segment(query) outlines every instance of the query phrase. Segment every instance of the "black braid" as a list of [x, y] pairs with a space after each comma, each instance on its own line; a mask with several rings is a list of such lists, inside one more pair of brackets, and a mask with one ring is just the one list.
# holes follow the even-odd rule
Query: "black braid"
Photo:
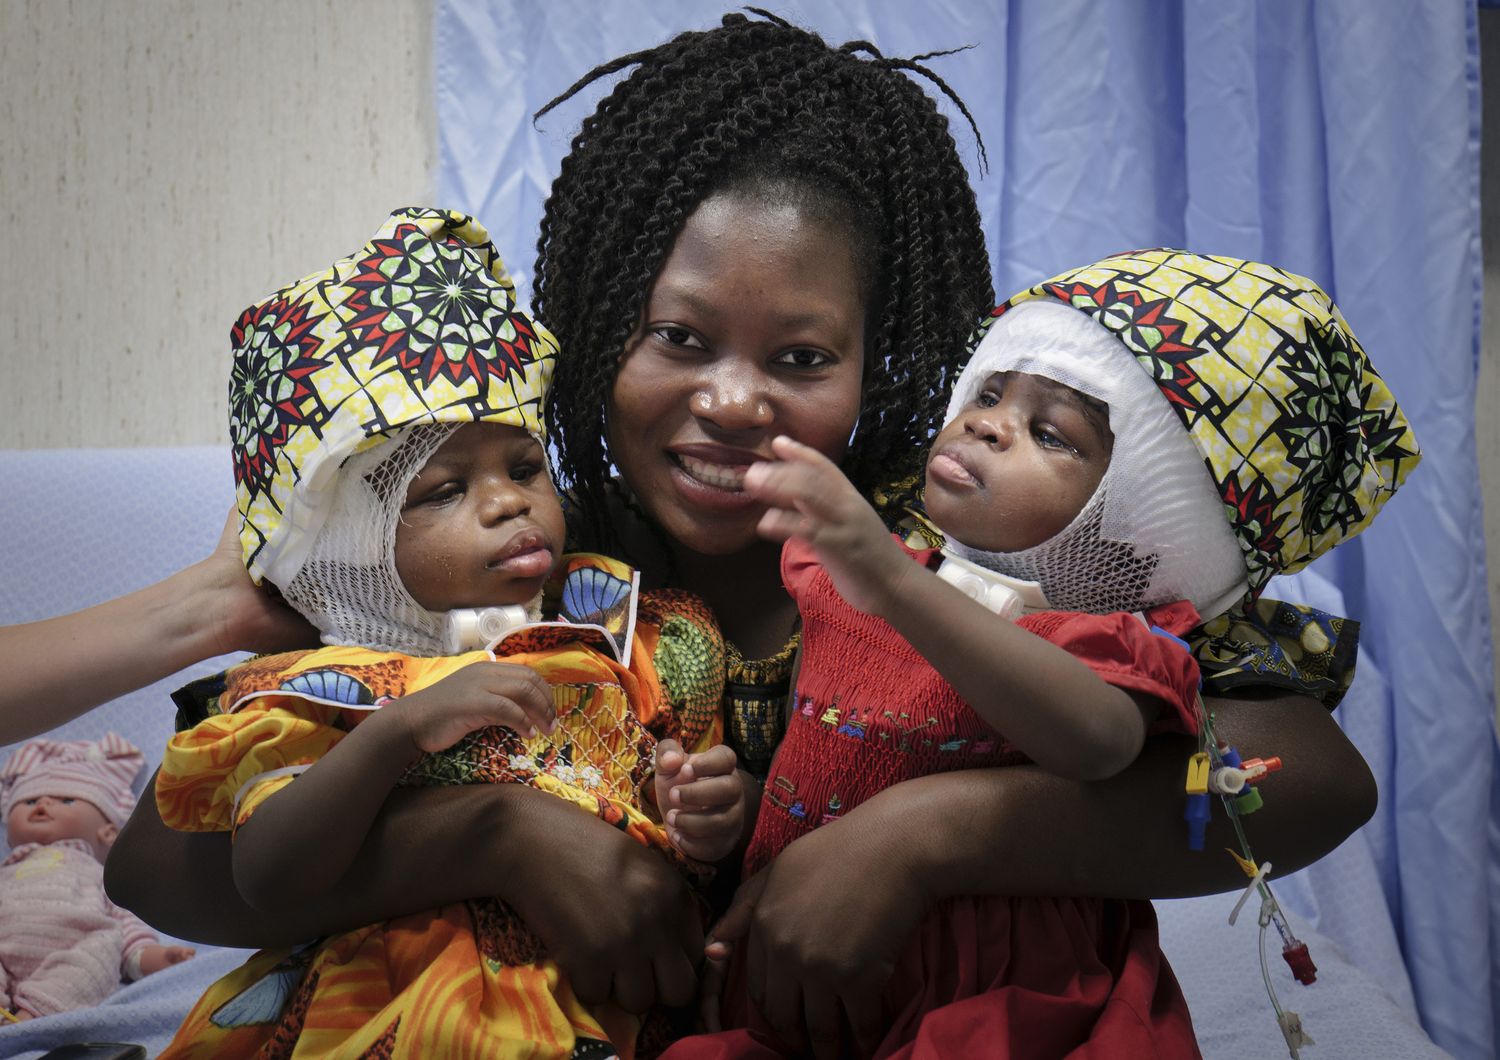
[[616, 543], [608, 521], [605, 409], [620, 358], [650, 289], [679, 231], [700, 202], [717, 191], [771, 189], [787, 193], [851, 231], [869, 295], [865, 387], [861, 416], [842, 467], [865, 493], [918, 471], [973, 324], [994, 303], [989, 268], [973, 193], [948, 128], [934, 101], [901, 71], [923, 75], [956, 104], [973, 128], [983, 160], [983, 143], [966, 106], [922, 61], [943, 53], [888, 60], [866, 41], [831, 49], [821, 38], [753, 7], [756, 19], [729, 13], [718, 29], [686, 32], [655, 48], [621, 57], [592, 70], [537, 112], [539, 117], [602, 77], [635, 66], [582, 123], [553, 185], [542, 222], [535, 275], [534, 309], [556, 334], [562, 349], [547, 412], [560, 454], [558, 474], [594, 522], [589, 528], [601, 548]]

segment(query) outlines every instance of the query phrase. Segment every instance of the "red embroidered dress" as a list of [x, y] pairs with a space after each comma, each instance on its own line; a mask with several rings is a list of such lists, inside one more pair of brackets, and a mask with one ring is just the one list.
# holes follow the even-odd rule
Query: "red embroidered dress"
[[[1149, 902], [1082, 898], [972, 897], [944, 901], [926, 917], [898, 965], [884, 996], [889, 1031], [875, 1055], [885, 1058], [1199, 1056], [1185, 1001], [1158, 945], [1155, 915]], [[758, 871], [795, 838], [834, 820], [893, 783], [936, 772], [1021, 764], [1028, 760], [975, 714], [937, 672], [884, 621], [859, 612], [840, 597], [810, 548], [794, 540], [783, 551], [782, 575], [803, 616], [803, 654], [789, 727], [773, 762], [745, 870]], [[1177, 641], [1152, 632], [1135, 615], [1047, 612], [1024, 616], [1017, 624], [1073, 653], [1111, 685], [1156, 696], [1166, 704], [1157, 727], [1192, 732], [1199, 669]], [[743, 1029], [680, 1043], [669, 1056], [776, 1055]], [[734, 974], [724, 1008], [731, 1022], [765, 1031], [757, 1015], [745, 1004]], [[1199, 620], [1188, 604], [1152, 611], [1151, 621], [1179, 634]], [[931, 551], [911, 554], [926, 565], [937, 557]]]

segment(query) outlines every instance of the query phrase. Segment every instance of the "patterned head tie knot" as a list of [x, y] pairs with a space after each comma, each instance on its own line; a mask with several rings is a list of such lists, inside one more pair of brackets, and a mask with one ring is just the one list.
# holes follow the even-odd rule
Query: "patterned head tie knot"
[[483, 226], [466, 214], [426, 208], [396, 210], [370, 242], [351, 255], [270, 295], [243, 312], [231, 331], [233, 362], [229, 395], [230, 429], [244, 559], [252, 577], [286, 587], [301, 567], [331, 505], [336, 471], [350, 455], [369, 449], [401, 429], [423, 424], [495, 423], [518, 426], [542, 438], [542, 408], [557, 351], [554, 337], [516, 308], [513, 285]]
[[1257, 596], [1272, 574], [1293, 572], [1365, 528], [1420, 460], [1415, 437], [1394, 399], [1328, 295], [1312, 281], [1261, 263], [1161, 249], [1122, 254], [1061, 274], [1013, 297], [982, 324], [975, 345], [994, 321], [1012, 307], [1036, 299], [1053, 299], [1083, 312], [1118, 338], [1157, 386], [1191, 436], [1220, 495], [1246, 561], [1250, 593]]

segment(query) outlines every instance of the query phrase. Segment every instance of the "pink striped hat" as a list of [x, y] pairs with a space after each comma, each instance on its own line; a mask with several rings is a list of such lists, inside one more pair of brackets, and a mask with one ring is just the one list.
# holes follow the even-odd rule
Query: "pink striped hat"
[[132, 783], [144, 764], [143, 755], [137, 748], [116, 734], [107, 732], [99, 741], [63, 741], [37, 740], [25, 744], [15, 751], [0, 771], [0, 819], [7, 818], [16, 801], [39, 796], [72, 797], [92, 803], [113, 824], [122, 827], [135, 805]]

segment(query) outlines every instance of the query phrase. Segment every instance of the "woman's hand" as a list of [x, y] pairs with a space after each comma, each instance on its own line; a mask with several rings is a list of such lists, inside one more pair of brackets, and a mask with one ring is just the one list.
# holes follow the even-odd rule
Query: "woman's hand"
[[847, 1034], [865, 1055], [874, 1050], [884, 1032], [881, 993], [931, 901], [893, 844], [867, 832], [852, 815], [812, 831], [789, 845], [767, 868], [743, 886], [729, 912], [713, 932], [714, 942], [731, 942], [749, 906], [748, 933], [735, 944], [746, 948], [747, 985], [750, 998], [788, 1047], [823, 1057], [847, 1055]]
[[696, 968], [703, 955], [702, 929], [697, 908], [682, 877], [661, 856], [618, 830], [553, 799], [566, 814], [553, 814], [550, 835], [533, 856], [518, 862], [501, 897], [508, 901], [566, 972], [579, 999], [593, 1005], [612, 998], [627, 1011], [641, 1013], [657, 1003], [678, 1007], [692, 1002], [697, 986]]
[[287, 604], [269, 583], [256, 587], [244, 565], [239, 537], [241, 521], [237, 507], [231, 506], [219, 539], [212, 553], [190, 570], [198, 575], [203, 609], [200, 613], [211, 617], [219, 654], [241, 651], [268, 653], [318, 645], [318, 633], [304, 618]]

